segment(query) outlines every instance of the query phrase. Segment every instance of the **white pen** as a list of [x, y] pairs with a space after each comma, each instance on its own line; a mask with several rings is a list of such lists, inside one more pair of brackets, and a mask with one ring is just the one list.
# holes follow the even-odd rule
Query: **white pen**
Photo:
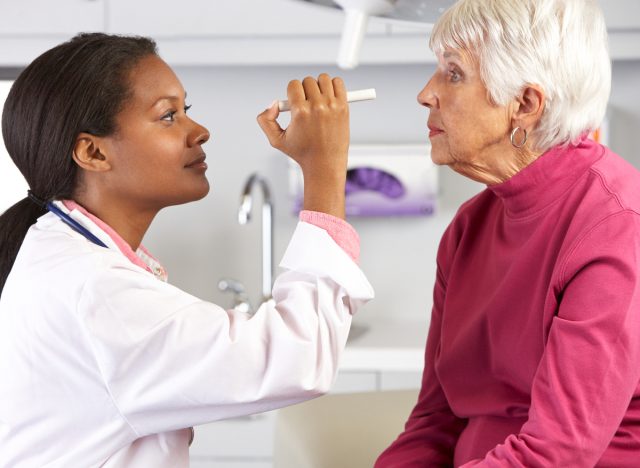
[[[347, 102], [355, 102], [367, 100], [372, 100], [376, 98], [376, 92], [374, 88], [369, 88], [371, 89], [366, 89], [350, 91], [347, 92]], [[280, 112], [290, 111], [289, 100], [278, 100], [278, 107]]]

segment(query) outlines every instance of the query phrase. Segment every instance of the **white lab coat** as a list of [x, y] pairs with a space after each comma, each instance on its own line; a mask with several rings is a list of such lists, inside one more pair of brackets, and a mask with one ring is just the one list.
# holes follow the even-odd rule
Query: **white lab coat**
[[[360, 269], [323, 229], [300, 221], [280, 265], [287, 270], [276, 279], [271, 300], [252, 317], [208, 303], [162, 281], [130, 261], [117, 249], [97, 247], [49, 213], [40, 218], [27, 235], [0, 298], [0, 467], [122, 467], [187, 468], [190, 427], [212, 421], [269, 410], [305, 400], [326, 392], [332, 384], [355, 310], [374, 295], [371, 287]], [[112, 238], [75, 209], [71, 215], [112, 248]]]

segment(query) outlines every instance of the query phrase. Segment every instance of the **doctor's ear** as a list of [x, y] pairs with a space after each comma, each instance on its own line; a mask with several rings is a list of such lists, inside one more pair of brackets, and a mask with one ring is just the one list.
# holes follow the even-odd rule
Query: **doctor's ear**
[[79, 167], [85, 170], [95, 172], [103, 172], [111, 169], [111, 165], [104, 154], [100, 151], [100, 139], [88, 133], [80, 133], [77, 138], [74, 146], [72, 156], [74, 160]]

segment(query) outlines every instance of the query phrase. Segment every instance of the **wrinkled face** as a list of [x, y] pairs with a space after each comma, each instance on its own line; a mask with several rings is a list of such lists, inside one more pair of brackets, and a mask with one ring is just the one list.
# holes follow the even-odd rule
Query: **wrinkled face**
[[202, 146], [209, 138], [208, 130], [187, 116], [186, 94], [180, 82], [169, 66], [157, 56], [152, 55], [142, 59], [130, 73], [131, 98], [116, 118], [118, 129], [115, 135], [105, 138], [106, 147], [112, 169], [108, 174], [110, 189], [113, 194], [142, 209], [154, 210], [203, 198], [208, 193], [209, 184], [205, 174], [207, 167]]
[[453, 169], [475, 180], [484, 181], [482, 177], [474, 173], [483, 168], [491, 167], [502, 151], [509, 151], [510, 108], [492, 104], [487, 91], [481, 80], [478, 63], [469, 54], [459, 50], [447, 49], [439, 57], [436, 71], [418, 96], [418, 102], [430, 109], [428, 121], [429, 136], [432, 147], [431, 159], [438, 165], [449, 165]]

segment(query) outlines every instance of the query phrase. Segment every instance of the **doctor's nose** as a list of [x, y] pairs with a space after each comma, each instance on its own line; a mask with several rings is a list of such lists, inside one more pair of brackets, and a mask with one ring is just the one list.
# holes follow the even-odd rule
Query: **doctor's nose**
[[188, 139], [188, 145], [191, 147], [198, 145], [202, 145], [208, 141], [210, 137], [210, 133], [207, 128], [194, 121], [193, 122], [194, 127], [189, 134]]

